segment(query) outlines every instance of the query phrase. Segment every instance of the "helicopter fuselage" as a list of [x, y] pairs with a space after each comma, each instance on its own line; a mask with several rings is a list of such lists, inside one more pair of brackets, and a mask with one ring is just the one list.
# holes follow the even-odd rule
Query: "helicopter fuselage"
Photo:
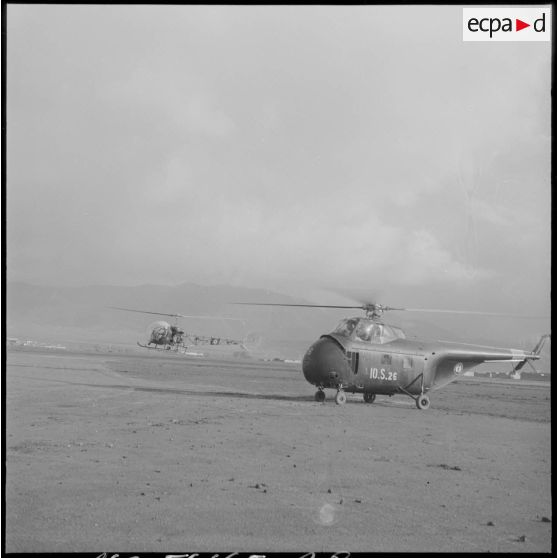
[[164, 321], [159, 321], [154, 323], [149, 327], [150, 333], [148, 345], [155, 344], [153, 345], [172, 346], [183, 344], [183, 339], [184, 331], [176, 326], [170, 324]]
[[[370, 318], [350, 318], [342, 321], [333, 332], [322, 336], [307, 350], [302, 363], [303, 373], [307, 381], [321, 390], [329, 388], [356, 393], [364, 393], [367, 400], [378, 394], [393, 395], [397, 393], [407, 394], [415, 399], [420, 409], [418, 398], [433, 389], [440, 388], [474, 367], [486, 361], [501, 361], [520, 362], [526, 359], [538, 359], [538, 355], [518, 350], [440, 341], [428, 341], [408, 340], [400, 329]], [[318, 392], [315, 399], [322, 400], [322, 394]]]
[[335, 334], [325, 334], [308, 349], [303, 359], [303, 373], [308, 382], [318, 387], [327, 388], [341, 387], [349, 391], [360, 392], [370, 391], [379, 394], [392, 394], [397, 392], [400, 385], [410, 386], [411, 393], [420, 390], [420, 385], [413, 390], [413, 382], [424, 370], [424, 358], [422, 354], [408, 345], [394, 341], [391, 347], [384, 347], [380, 350], [361, 343], [341, 338]]

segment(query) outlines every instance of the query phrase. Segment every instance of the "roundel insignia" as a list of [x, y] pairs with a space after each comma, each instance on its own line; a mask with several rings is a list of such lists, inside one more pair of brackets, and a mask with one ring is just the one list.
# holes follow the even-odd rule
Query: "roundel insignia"
[[454, 372], [457, 374], [461, 373], [463, 369], [463, 364], [460, 362], [459, 362], [455, 364], [454, 368]]

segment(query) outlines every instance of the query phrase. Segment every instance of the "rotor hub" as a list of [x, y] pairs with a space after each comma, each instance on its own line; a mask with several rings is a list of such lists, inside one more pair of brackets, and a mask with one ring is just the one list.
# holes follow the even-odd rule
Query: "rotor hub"
[[376, 320], [381, 318], [384, 312], [387, 308], [379, 304], [365, 304], [363, 307], [367, 318], [374, 319]]

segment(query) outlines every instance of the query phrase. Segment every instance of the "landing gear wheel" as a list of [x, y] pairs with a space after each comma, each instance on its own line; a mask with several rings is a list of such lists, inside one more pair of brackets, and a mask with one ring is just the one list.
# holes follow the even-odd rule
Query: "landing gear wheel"
[[363, 395], [364, 401], [367, 403], [372, 403], [375, 401], [376, 395], [377, 394], [365, 392]]
[[430, 406], [430, 401], [428, 396], [426, 395], [420, 395], [416, 400], [416, 404], [417, 408], [421, 410], [425, 410], [429, 408]]
[[335, 397], [335, 400], [336, 404], [341, 405], [345, 404], [347, 398], [345, 392], [340, 390], [341, 391], [338, 391]]
[[324, 402], [326, 397], [325, 392], [322, 390], [318, 390], [315, 394], [315, 401], [320, 402]]

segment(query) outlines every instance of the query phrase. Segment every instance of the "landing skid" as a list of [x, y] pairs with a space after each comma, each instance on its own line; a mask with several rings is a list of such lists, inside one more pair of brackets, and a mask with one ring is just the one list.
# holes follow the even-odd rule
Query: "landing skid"
[[143, 348], [154, 350], [162, 352], [164, 351], [185, 352], [187, 348], [188, 347], [182, 346], [174, 346], [167, 345], [163, 347], [147, 345], [137, 342], [137, 345]]

